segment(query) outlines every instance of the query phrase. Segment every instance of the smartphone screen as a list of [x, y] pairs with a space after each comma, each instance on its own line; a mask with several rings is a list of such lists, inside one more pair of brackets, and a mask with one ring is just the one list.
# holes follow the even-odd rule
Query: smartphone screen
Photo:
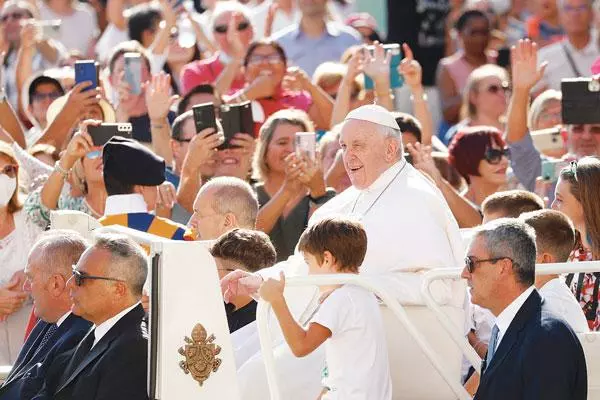
[[[402, 56], [399, 44], [395, 43], [396, 44], [387, 44], [383, 46], [386, 52], [390, 52], [392, 53], [390, 61], [390, 87], [393, 89], [402, 87], [404, 82], [402, 76], [398, 72], [398, 67], [402, 60]], [[364, 77], [365, 85], [365, 89], [370, 90], [374, 89], [374, 83], [372, 79], [365, 74]], [[373, 54], [374, 46], [368, 46], [367, 51]]]
[[209, 128], [213, 128], [217, 133], [217, 127], [215, 115], [215, 109], [213, 103], [202, 103], [192, 107], [194, 119], [195, 124], [196, 132], [199, 133], [203, 130]]
[[129, 138], [133, 137], [132, 136], [132, 127], [131, 123], [102, 123], [101, 125], [95, 126], [88, 126], [88, 132], [92, 139], [94, 146], [104, 146], [112, 137], [117, 136]]
[[297, 132], [295, 138], [295, 149], [298, 156], [305, 156], [314, 162], [315, 162], [316, 158], [316, 136], [315, 132]]
[[98, 85], [98, 71], [96, 63], [94, 60], [84, 60], [80, 61], [75, 61], [75, 83], [78, 84], [82, 82], [89, 81], [93, 84], [84, 90], [90, 90], [96, 88]]
[[125, 79], [130, 87], [132, 94], [137, 95], [141, 94], [142, 89], [141, 86], [141, 77], [142, 59], [140, 54], [136, 53], [124, 53], [125, 69]]

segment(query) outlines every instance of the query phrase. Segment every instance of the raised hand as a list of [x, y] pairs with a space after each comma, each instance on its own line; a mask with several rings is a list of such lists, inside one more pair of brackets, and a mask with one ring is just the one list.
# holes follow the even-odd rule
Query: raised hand
[[171, 76], [161, 71], [159, 74], [153, 75], [151, 81], [145, 82], [143, 85], [149, 118], [152, 120], [164, 120], [167, 116], [172, 105], [178, 100], [179, 96], [175, 95], [171, 95]]
[[402, 45], [404, 56], [402, 61], [398, 67], [398, 73], [402, 75], [406, 84], [412, 89], [422, 88], [422, 68], [419, 62], [416, 60], [414, 58], [413, 52], [407, 44]]
[[204, 164], [211, 160], [218, 146], [222, 144], [224, 139], [222, 135], [215, 132], [213, 128], [206, 128], [199, 133], [191, 140], [188, 152], [183, 163], [186, 168], [193, 170], [197, 170]]
[[391, 52], [386, 52], [381, 43], [375, 42], [374, 46], [375, 48], [373, 54], [367, 51], [365, 53], [365, 57], [363, 61], [363, 70], [369, 77], [375, 81], [384, 81], [389, 80], [389, 69], [391, 57]]
[[20, 35], [21, 45], [24, 48], [32, 48], [37, 44], [39, 31], [38, 27], [35, 24], [35, 19], [28, 19], [22, 22], [22, 26]]
[[527, 39], [523, 39], [511, 48], [511, 64], [512, 82], [513, 90], [523, 90], [530, 91], [540, 80], [543, 76], [548, 62], [542, 63], [538, 68], [538, 57], [537, 44]]
[[221, 279], [220, 285], [224, 300], [227, 303], [237, 296], [251, 295], [250, 296], [257, 294], [258, 291], [263, 282], [262, 277], [242, 270], [236, 270], [231, 272]]
[[157, 208], [162, 208], [168, 210], [172, 210], [176, 202], [176, 189], [174, 185], [169, 181], [165, 181], [160, 185], [158, 187], [158, 191]]
[[231, 17], [228, 25], [227, 36], [227, 40], [229, 44], [230, 48], [231, 56], [235, 59], [241, 60], [245, 57], [246, 53], [246, 48], [242, 42], [240, 33], [237, 28], [238, 26], [244, 19], [241, 13], [237, 12], [234, 12]]
[[87, 130], [87, 127], [93, 125], [99, 125], [102, 121], [92, 120], [85, 120], [80, 125], [79, 129], [68, 144], [65, 152], [62, 157], [64, 163], [63, 167], [67, 168], [67, 169], [72, 167], [76, 161], [80, 159], [93, 150], [94, 146], [93, 141]]
[[432, 156], [432, 150], [431, 146], [425, 146], [418, 142], [413, 144], [408, 143], [406, 147], [413, 160], [413, 166], [430, 177], [438, 186], [443, 178], [441, 174], [436, 166]]
[[312, 84], [310, 78], [307, 73], [298, 67], [289, 67], [284, 78], [283, 83], [284, 87], [291, 91], [298, 92], [304, 90], [309, 90]]
[[23, 305], [29, 294], [22, 290], [23, 283], [21, 281], [18, 276], [14, 275], [6, 285], [0, 287], [0, 320], [3, 320], [11, 314], [19, 310]]

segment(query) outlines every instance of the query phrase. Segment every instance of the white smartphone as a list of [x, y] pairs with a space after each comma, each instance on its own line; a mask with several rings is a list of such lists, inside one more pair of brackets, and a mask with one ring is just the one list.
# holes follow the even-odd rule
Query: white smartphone
[[563, 150], [565, 147], [565, 145], [561, 131], [561, 128], [555, 127], [556, 128], [551, 128], [534, 131], [530, 132], [535, 146], [540, 152], [547, 152]]
[[128, 53], [130, 52], [124, 54], [125, 66], [125, 79], [129, 85], [131, 89], [131, 94], [138, 95], [142, 93], [141, 82], [142, 76], [141, 78], [142, 59], [140, 53]]
[[304, 155], [311, 159], [314, 163], [316, 159], [316, 132], [297, 132], [295, 138], [295, 146], [296, 152], [298, 156]]
[[39, 34], [41, 35], [41, 39], [50, 39], [59, 40], [60, 36], [61, 20], [57, 19], [58, 20], [48, 20], [36, 21], [35, 24], [39, 30]]

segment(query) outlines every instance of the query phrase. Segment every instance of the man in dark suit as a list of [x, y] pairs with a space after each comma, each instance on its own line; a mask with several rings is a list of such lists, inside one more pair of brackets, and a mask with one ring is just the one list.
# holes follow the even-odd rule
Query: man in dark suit
[[585, 400], [587, 396], [587, 371], [583, 350], [577, 337], [566, 322], [542, 310], [542, 299], [533, 285], [535, 277], [536, 244], [534, 230], [520, 221], [512, 219], [501, 219], [489, 223], [478, 229], [467, 251], [466, 265], [462, 275], [469, 283], [472, 303], [488, 309], [496, 317], [486, 357], [482, 365], [482, 375], [475, 399], [504, 399]]
[[49, 369], [44, 388], [34, 399], [77, 400], [109, 399], [114, 400], [147, 400], [147, 354], [148, 338], [143, 320], [145, 314], [140, 302], [147, 273], [147, 262], [144, 250], [125, 235], [107, 234], [96, 236], [96, 243], [85, 252], [73, 270], [73, 275], [68, 284], [73, 302], [73, 312], [92, 322], [94, 326], [76, 348], [60, 356]]
[[75, 231], [64, 231], [51, 231], [41, 237], [31, 250], [25, 270], [26, 280], [24, 290], [30, 293], [35, 305], [35, 313], [39, 320], [23, 346], [9, 375], [0, 389], [0, 399], [22, 399], [31, 398], [43, 385], [46, 366], [50, 364], [56, 356], [74, 348], [89, 330], [91, 323], [71, 313], [71, 301], [67, 287], [67, 282], [71, 275], [72, 265], [76, 263], [87, 247], [87, 241]]

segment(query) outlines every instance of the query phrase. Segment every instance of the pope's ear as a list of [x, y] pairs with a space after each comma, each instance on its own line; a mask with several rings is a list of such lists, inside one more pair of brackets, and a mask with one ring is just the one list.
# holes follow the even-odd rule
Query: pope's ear
[[400, 149], [401, 143], [398, 139], [390, 137], [389, 137], [385, 139], [385, 159], [387, 162], [391, 162], [397, 159]]

